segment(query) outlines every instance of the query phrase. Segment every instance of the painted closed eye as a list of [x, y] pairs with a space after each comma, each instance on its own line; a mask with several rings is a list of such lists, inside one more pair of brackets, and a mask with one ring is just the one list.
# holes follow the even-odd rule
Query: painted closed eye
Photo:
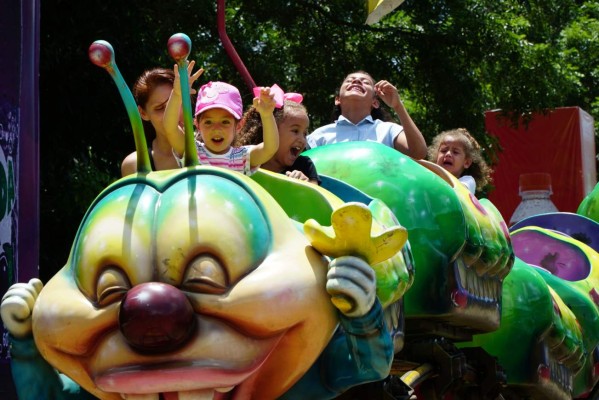
[[210, 255], [200, 255], [193, 260], [188, 267], [182, 283], [182, 289], [200, 293], [217, 294], [223, 294], [228, 288], [228, 278], [225, 270], [219, 260]]
[[131, 287], [131, 285], [125, 273], [117, 267], [108, 267], [99, 276], [96, 287], [96, 294], [97, 302], [100, 307], [104, 307], [120, 300]]

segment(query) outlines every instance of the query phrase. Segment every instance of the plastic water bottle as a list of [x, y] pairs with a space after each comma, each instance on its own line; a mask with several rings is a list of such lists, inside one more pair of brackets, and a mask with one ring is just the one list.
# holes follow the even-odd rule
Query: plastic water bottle
[[523, 219], [530, 216], [540, 214], [554, 212], [558, 212], [557, 208], [551, 200], [550, 197], [552, 193], [551, 180], [550, 174], [546, 173], [530, 173], [528, 174], [521, 174], [519, 178], [519, 193], [522, 199], [520, 203], [515, 210], [509, 222], [510, 226]]

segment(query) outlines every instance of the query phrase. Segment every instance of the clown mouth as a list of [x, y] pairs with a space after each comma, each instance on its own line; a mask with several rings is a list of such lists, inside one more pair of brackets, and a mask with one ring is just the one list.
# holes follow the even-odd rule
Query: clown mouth
[[[226, 371], [221, 368], [210, 368], [191, 366], [180, 368], [166, 366], [162, 369], [139, 368], [129, 371], [125, 369], [118, 369], [101, 376], [95, 382], [100, 389], [110, 392], [128, 393], [128, 396], [141, 396], [140, 392], [161, 393], [167, 386], [174, 392], [182, 393], [191, 392], [189, 393], [212, 391], [226, 392], [247, 379], [261, 365], [264, 360], [260, 360], [254, 365], [246, 369], [235, 371]], [[149, 394], [143, 393], [144, 396]]]
[[121, 398], [128, 400], [224, 400], [230, 397], [228, 393], [232, 391], [233, 387], [229, 387], [227, 388], [219, 388], [203, 390], [173, 392], [154, 394], [121, 394]]
[[[126, 368], [112, 371], [96, 380], [98, 388], [106, 391], [119, 393], [121, 398], [129, 400], [225, 400], [234, 399], [235, 388], [244, 384], [262, 363], [258, 362], [251, 368], [240, 371], [225, 371], [221, 369], [199, 368], [192, 366], [181, 368], [169, 368], [165, 366], [165, 369], [136, 369], [129, 372]], [[167, 386], [169, 391], [164, 391]]]
[[[239, 396], [239, 392], [253, 381], [256, 374], [278, 344], [285, 332], [281, 332], [271, 337], [258, 339], [244, 336], [240, 333], [224, 326], [221, 322], [203, 318], [204, 334], [196, 337], [178, 352], [153, 355], [139, 355], [128, 347], [123, 337], [117, 333], [108, 336], [100, 347], [101, 351], [91, 367], [91, 377], [96, 387], [104, 392], [120, 394], [122, 398], [137, 400], [232, 400]], [[214, 337], [230, 344], [226, 349], [214, 345]], [[116, 360], [111, 356], [114, 352], [120, 355]]]

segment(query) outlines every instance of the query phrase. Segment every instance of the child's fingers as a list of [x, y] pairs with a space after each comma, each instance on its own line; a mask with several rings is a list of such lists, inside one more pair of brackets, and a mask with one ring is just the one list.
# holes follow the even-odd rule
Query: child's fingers
[[286, 174], [288, 177], [304, 181], [308, 181], [309, 179], [308, 177], [304, 175], [301, 171], [297, 170], [292, 170], [294, 171], [287, 171]]
[[261, 87], [259, 96], [258, 96], [253, 99], [253, 106], [260, 112], [265, 112], [275, 108], [276, 104], [274, 97], [274, 93], [271, 93], [270, 88], [266, 87]]
[[204, 69], [203, 68], [199, 68], [196, 72], [192, 74], [193, 69], [195, 65], [195, 60], [191, 60], [193, 61], [190, 61], [187, 68], [188, 70], [188, 74], [192, 82], [196, 80], [204, 71]]
[[274, 100], [274, 92], [273, 94], [270, 90], [270, 88], [263, 88], [261, 91], [260, 98], [263, 102], [264, 101]]
[[396, 88], [389, 82], [385, 80], [381, 80], [383, 81], [379, 81], [375, 86], [375, 90], [382, 92], [385, 92], [387, 89], [392, 90]]
[[273, 98], [274, 98], [274, 93], [272, 92], [270, 87], [262, 87], [260, 91], [261, 96], [267, 96]]
[[191, 77], [191, 82], [193, 82], [199, 78], [202, 74], [205, 71], [203, 70], [205, 69], [201, 68], [195, 72]]

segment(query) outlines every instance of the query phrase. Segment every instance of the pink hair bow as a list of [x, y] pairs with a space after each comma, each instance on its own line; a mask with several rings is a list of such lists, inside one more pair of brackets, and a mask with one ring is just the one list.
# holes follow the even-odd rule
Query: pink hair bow
[[[281, 108], [283, 105], [285, 100], [294, 101], [292, 102], [301, 103], [303, 100], [303, 96], [299, 93], [289, 92], [291, 93], [285, 93], [277, 84], [273, 84], [270, 88], [271, 91], [274, 95], [275, 104], [276, 108]], [[259, 97], [261, 88], [259, 87], [254, 87], [253, 92], [255, 97]]]

